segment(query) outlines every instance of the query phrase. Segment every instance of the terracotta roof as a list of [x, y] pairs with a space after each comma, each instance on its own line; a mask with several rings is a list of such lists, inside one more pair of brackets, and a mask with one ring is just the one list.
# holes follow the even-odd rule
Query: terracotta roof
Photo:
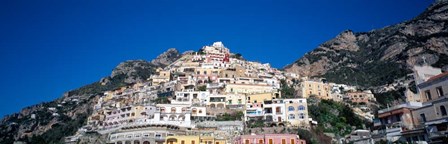
[[448, 76], [448, 71], [443, 73], [442, 73], [432, 77], [427, 80], [426, 82], [429, 82], [443, 77]]

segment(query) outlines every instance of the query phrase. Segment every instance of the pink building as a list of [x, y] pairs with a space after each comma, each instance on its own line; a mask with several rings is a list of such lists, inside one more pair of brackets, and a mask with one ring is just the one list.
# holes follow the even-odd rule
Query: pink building
[[242, 135], [235, 138], [233, 144], [306, 144], [306, 141], [301, 139], [300, 139], [298, 135], [290, 134], [271, 134], [257, 135], [254, 134], [250, 135]]

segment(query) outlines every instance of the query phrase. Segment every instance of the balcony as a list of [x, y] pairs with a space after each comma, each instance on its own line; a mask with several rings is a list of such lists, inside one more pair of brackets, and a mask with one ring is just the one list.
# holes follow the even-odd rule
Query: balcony
[[224, 83], [209, 83], [211, 84], [207, 84], [207, 88], [209, 89], [213, 89], [222, 88], [225, 86]]
[[400, 127], [396, 127], [398, 128], [390, 128], [386, 129], [386, 133], [389, 134], [400, 134], [402, 130], [402, 128]]
[[429, 132], [428, 136], [431, 140], [432, 139], [443, 137], [446, 137], [447, 135], [447, 131], [438, 131], [436, 132]]

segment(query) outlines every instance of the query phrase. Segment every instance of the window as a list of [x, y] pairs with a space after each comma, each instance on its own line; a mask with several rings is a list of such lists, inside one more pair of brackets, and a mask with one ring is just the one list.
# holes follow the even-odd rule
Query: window
[[280, 144], [286, 144], [286, 140], [284, 139], [282, 139], [282, 143]]
[[181, 144], [185, 144], [185, 141], [183, 140], [182, 139]]
[[446, 112], [445, 106], [440, 106], [440, 108], [442, 116], [446, 116], [447, 114], [447, 110]]
[[295, 110], [293, 106], [289, 106], [288, 109], [288, 111], [294, 111]]
[[194, 139], [192, 142], [191, 140], [191, 144], [195, 144], [195, 143]]
[[305, 117], [304, 113], [300, 113], [299, 115], [299, 119], [304, 119]]
[[288, 118], [291, 119], [295, 119], [295, 118], [294, 114], [289, 114]]
[[439, 97], [442, 97], [444, 95], [442, 87], [437, 87], [436, 90]]
[[421, 113], [423, 114], [420, 114], [420, 119], [421, 117], [422, 122], [426, 122], [426, 119], [425, 114]]
[[290, 139], [290, 144], [295, 144], [295, 140], [294, 139]]
[[269, 143], [267, 144], [273, 144], [273, 140], [271, 139], [269, 139]]
[[258, 143], [261, 144], [263, 144], [263, 140], [261, 138]]
[[298, 108], [298, 110], [305, 110], [305, 107], [302, 105], [301, 104]]
[[248, 142], [250, 141], [246, 139], [245, 142], [245, 144], [251, 144]]
[[397, 121], [401, 121], [401, 116], [399, 115], [395, 115]]
[[425, 95], [427, 99], [428, 100], [432, 100], [430, 91], [428, 89], [426, 92], [425, 90]]

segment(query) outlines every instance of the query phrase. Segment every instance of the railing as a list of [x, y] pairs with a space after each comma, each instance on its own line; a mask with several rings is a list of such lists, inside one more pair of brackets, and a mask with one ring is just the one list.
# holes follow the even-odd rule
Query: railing
[[386, 133], [395, 133], [403, 131], [402, 130], [402, 128], [400, 127], [396, 128], [392, 128], [386, 129]]
[[436, 132], [431, 132], [428, 134], [429, 138], [443, 137], [447, 136], [446, 131], [438, 131]]
[[399, 105], [384, 109], [378, 111], [378, 113], [382, 113], [392, 110], [401, 108], [410, 107], [421, 107], [422, 105], [422, 103], [418, 102], [410, 102], [402, 104]]
[[135, 122], [127, 124], [122, 125], [122, 127], [129, 127], [145, 125], [159, 124], [172, 125], [180, 126], [185, 127], [192, 127], [195, 125], [193, 124], [192, 123], [188, 121], [189, 122], [183, 121], [148, 121], [146, 122]]

